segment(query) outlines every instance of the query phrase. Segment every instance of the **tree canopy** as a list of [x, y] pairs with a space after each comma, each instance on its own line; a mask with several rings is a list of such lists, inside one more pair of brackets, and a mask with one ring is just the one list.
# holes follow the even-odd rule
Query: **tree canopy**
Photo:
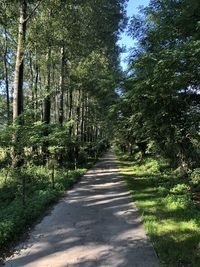
[[128, 76], [125, 82], [125, 90], [122, 102], [122, 110], [124, 126], [123, 137], [132, 144], [136, 143], [144, 152], [150, 144], [154, 143], [154, 148], [168, 158], [169, 158], [174, 166], [181, 166], [185, 169], [198, 165], [199, 159], [199, 121], [200, 117], [199, 106], [200, 95], [199, 86], [199, 60], [200, 56], [199, 25], [200, 17], [199, 12], [200, 5], [199, 1], [190, 1], [186, 0], [178, 1], [164, 0], [166, 1], [152, 0], [149, 6], [142, 9], [139, 16], [134, 16], [131, 21], [129, 27], [129, 32], [132, 37], [137, 39], [137, 46], [132, 52], [130, 57], [129, 72]]

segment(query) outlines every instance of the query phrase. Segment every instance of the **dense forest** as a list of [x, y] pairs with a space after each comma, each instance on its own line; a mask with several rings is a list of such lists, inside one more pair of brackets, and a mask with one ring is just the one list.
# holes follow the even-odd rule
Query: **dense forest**
[[[136, 164], [146, 163], [147, 158], [163, 159], [159, 171], [165, 166], [168, 172], [165, 176], [168, 184], [162, 185], [159, 179], [153, 182], [163, 194], [169, 196], [170, 189], [165, 191], [171, 180], [174, 188], [170, 193], [182, 195], [191, 201], [193, 197], [197, 197], [200, 190], [200, 74], [200, 0], [151, 0], [147, 7], [141, 7], [139, 15], [128, 18], [126, 14], [127, 0], [64, 0], [12, 1], [0, 0], [0, 163], [1, 172], [0, 177], [0, 251], [4, 251], [10, 243], [16, 240], [22, 232], [38, 218], [49, 204], [53, 202], [83, 174], [108, 147], [114, 146], [116, 153]], [[126, 30], [136, 43], [135, 47], [130, 51], [128, 69], [123, 72], [120, 63], [120, 54], [123, 50], [118, 43], [121, 33]], [[170, 178], [169, 172], [176, 176], [177, 180]], [[195, 251], [199, 241], [195, 243]], [[176, 261], [180, 255], [174, 257]]]
[[[1, 124], [4, 129], [7, 123], [7, 131], [4, 135], [8, 137], [6, 141], [2, 135], [2, 143], [13, 146], [12, 165], [18, 167], [38, 156], [46, 161], [50, 155], [50, 143], [52, 149], [70, 149], [70, 153], [61, 151], [62, 156], [71, 155], [70, 162], [78, 161], [81, 144], [91, 142], [98, 143], [98, 141], [108, 139], [107, 123], [106, 119], [111, 106], [116, 100], [115, 89], [120, 78], [119, 63], [119, 48], [116, 44], [119, 33], [124, 24], [123, 1], [113, 1], [113, 3], [86, 1], [87, 2], [77, 1], [74, 5], [74, 1], [38, 1], [38, 3], [27, 1], [2, 1], [1, 18], [1, 84], [2, 88], [1, 101]], [[63, 159], [59, 158], [61, 164]]]

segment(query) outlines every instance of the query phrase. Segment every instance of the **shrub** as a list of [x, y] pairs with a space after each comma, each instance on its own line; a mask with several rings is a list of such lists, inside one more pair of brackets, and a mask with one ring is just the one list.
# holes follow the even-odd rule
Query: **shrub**
[[170, 193], [177, 194], [177, 195], [181, 195], [188, 194], [189, 193], [188, 186], [185, 184], [177, 184], [172, 188], [170, 189]]
[[168, 195], [164, 200], [165, 203], [168, 210], [187, 209], [185, 208], [188, 208], [191, 204], [191, 196], [188, 194], [184, 194], [186, 195]]
[[198, 168], [194, 170], [191, 175], [191, 181], [193, 185], [199, 185], [200, 183], [200, 168]]

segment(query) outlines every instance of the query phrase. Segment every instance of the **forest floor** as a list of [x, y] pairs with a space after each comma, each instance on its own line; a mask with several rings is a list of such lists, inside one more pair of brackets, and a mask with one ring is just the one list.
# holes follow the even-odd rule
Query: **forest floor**
[[28, 239], [28, 240], [18, 246], [15, 253], [12, 257], [8, 258], [4, 266], [9, 267], [15, 267], [19, 266], [30, 267], [64, 267], [68, 266], [79, 267], [93, 267], [97, 266], [122, 267], [155, 267], [159, 266], [159, 262], [154, 250], [145, 233], [143, 225], [135, 205], [132, 201], [129, 193], [121, 177], [120, 177], [113, 153], [109, 151], [104, 157], [97, 162], [93, 168], [84, 175], [81, 181], [60, 200], [49, 215], [45, 216], [41, 223], [35, 226]]

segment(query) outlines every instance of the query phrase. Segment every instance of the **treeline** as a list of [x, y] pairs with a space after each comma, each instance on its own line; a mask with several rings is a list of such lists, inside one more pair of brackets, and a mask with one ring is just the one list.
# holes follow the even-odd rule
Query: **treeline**
[[[1, 5], [0, 36], [1, 40], [0, 53], [1, 61], [0, 65], [1, 99], [1, 128], [2, 126], [0, 145], [6, 149], [6, 161], [12, 160], [11, 164], [15, 167], [23, 165], [26, 160], [41, 159], [45, 162], [50, 157], [50, 152], [54, 150], [58, 161], [62, 164], [64, 159], [75, 166], [84, 152], [94, 155], [107, 143], [109, 132], [109, 124], [108, 117], [110, 106], [115, 103], [117, 96], [115, 90], [120, 76], [119, 61], [118, 57], [120, 49], [117, 45], [119, 34], [125, 23], [124, 0], [110, 1], [99, 0], [95, 1], [57, 1], [53, 0], [43, 1], [2, 1]], [[10, 154], [11, 146], [14, 150]]]
[[0, 216], [0, 254], [12, 242], [18, 238], [20, 234], [40, 216], [47, 206], [74, 183], [108, 146], [110, 137], [112, 133], [111, 121], [115, 115], [112, 106], [116, 104], [119, 97], [115, 91], [122, 77], [119, 65], [119, 57], [120, 49], [117, 44], [120, 32], [124, 28], [126, 21], [125, 10], [125, 0], [115, 0], [111, 1], [103, 0], [67, 0], [10, 1], [0, 0], [0, 113], [0, 203], [1, 207]]
[[151, 0], [149, 6], [141, 9], [140, 15], [133, 17], [129, 26], [129, 32], [131, 36], [137, 40], [137, 46], [131, 53], [128, 72], [124, 87], [123, 98], [120, 109], [121, 110], [119, 121], [120, 126], [116, 141], [119, 143], [122, 149], [128, 149], [132, 154], [140, 151], [140, 158], [149, 153], [161, 155], [169, 159], [173, 167], [180, 167], [183, 172], [187, 175], [195, 168], [199, 167], [200, 153], [200, 80], [199, 72], [200, 68], [200, 41], [199, 39], [200, 27], [199, 23], [200, 19], [200, 2], [197, 0], [166, 0], [162, 1], [156, 0]]

